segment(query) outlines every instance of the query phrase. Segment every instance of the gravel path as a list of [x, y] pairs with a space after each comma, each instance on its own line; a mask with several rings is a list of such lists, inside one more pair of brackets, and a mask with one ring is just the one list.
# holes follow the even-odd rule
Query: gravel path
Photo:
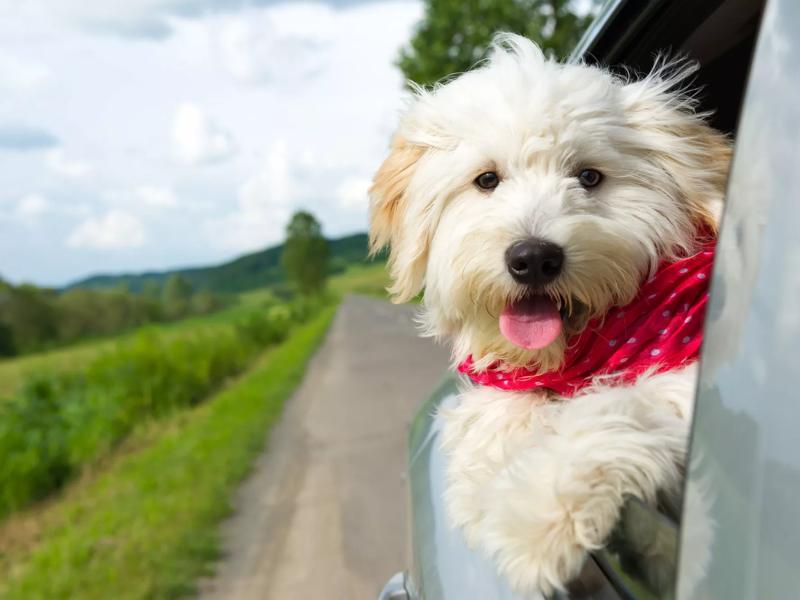
[[237, 512], [222, 527], [225, 556], [213, 577], [200, 583], [202, 600], [322, 599], [373, 600], [388, 576], [408, 565], [406, 542], [406, 492], [404, 476], [407, 428], [417, 406], [431, 391], [446, 369], [448, 360], [444, 349], [417, 337], [412, 320], [414, 309], [356, 295], [345, 298], [327, 337], [309, 367], [303, 383], [287, 406], [281, 421], [272, 432], [268, 446], [234, 500]]

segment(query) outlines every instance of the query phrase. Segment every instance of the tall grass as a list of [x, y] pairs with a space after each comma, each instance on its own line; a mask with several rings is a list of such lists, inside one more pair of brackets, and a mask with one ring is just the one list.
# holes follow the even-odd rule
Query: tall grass
[[44, 507], [37, 516], [40, 528], [35, 540], [25, 547], [13, 546], [4, 554], [0, 542], [0, 597], [9, 600], [69, 599], [96, 600], [172, 599], [192, 592], [196, 578], [206, 572], [219, 551], [217, 523], [230, 512], [229, 498], [263, 444], [268, 427], [279, 417], [283, 404], [302, 377], [307, 362], [331, 321], [335, 309], [328, 307], [307, 324], [297, 327], [286, 341], [263, 354], [250, 371], [204, 403], [132, 433], [130, 443], [137, 451], [117, 454], [98, 477], [72, 487], [60, 502]]
[[94, 360], [82, 371], [57, 373], [43, 372], [28, 379], [14, 397], [0, 403], [0, 517], [42, 498], [59, 488], [82, 468], [101, 457], [122, 440], [137, 424], [146, 419], [159, 418], [176, 410], [197, 404], [229, 377], [242, 371], [264, 346], [283, 341], [294, 323], [302, 322], [319, 309], [319, 301], [300, 300], [291, 304], [253, 311], [239, 319], [232, 327], [213, 332], [200, 332], [176, 338], [148, 330]]

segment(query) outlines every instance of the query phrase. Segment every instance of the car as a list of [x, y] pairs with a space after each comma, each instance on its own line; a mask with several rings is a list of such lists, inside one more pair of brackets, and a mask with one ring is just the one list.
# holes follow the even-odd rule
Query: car
[[[800, 168], [800, 1], [786, 0], [616, 0], [604, 6], [570, 59], [647, 73], [660, 52], [680, 53], [698, 61], [699, 109], [712, 111], [711, 125], [731, 135], [735, 145], [709, 303], [683, 505], [651, 507], [630, 498], [606, 547], [591, 555], [579, 577], [556, 597], [605, 599], [696, 598], [725, 599], [742, 598], [765, 599], [798, 597], [800, 574], [794, 553], [800, 545], [800, 396], [794, 386], [800, 383], [800, 302], [800, 203], [795, 185]], [[410, 496], [412, 565], [392, 578], [380, 596], [382, 600], [516, 599], [485, 557], [465, 545], [460, 533], [449, 526], [443, 503], [446, 458], [439, 447], [441, 424], [436, 414], [457, 401], [457, 377], [449, 374], [420, 410], [410, 430], [408, 465]]]

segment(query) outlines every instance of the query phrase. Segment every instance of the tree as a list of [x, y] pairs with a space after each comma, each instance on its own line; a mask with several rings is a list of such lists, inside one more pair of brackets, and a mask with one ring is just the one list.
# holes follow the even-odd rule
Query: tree
[[592, 14], [578, 15], [573, 10], [573, 0], [426, 0], [424, 16], [409, 44], [402, 49], [397, 63], [406, 78], [421, 85], [430, 85], [448, 75], [467, 71], [484, 57], [494, 34], [499, 31], [518, 33], [535, 41], [545, 52], [558, 58], [566, 58], [592, 19]]
[[166, 282], [163, 288], [163, 299], [164, 311], [168, 318], [173, 319], [180, 318], [188, 314], [193, 291], [191, 284], [183, 277], [177, 274], [173, 274]]
[[202, 315], [209, 314], [221, 308], [224, 304], [222, 298], [207, 289], [205, 290], [201, 290], [192, 297], [191, 310], [193, 314]]
[[16, 351], [21, 352], [40, 349], [50, 343], [56, 338], [57, 330], [57, 316], [54, 306], [55, 293], [51, 290], [37, 287], [26, 283], [16, 287], [3, 283], [0, 287], [0, 319], [10, 331], [9, 337], [13, 340]]
[[322, 234], [320, 224], [312, 214], [304, 211], [295, 213], [287, 226], [287, 236], [282, 255], [281, 260], [289, 280], [301, 294], [311, 294], [322, 290], [328, 273], [328, 263], [330, 251], [327, 242]]
[[13, 337], [13, 333], [10, 327], [4, 323], [0, 321], [0, 357], [8, 357], [16, 355], [16, 348]]
[[79, 288], [75, 288], [66, 291], [59, 295], [56, 306], [58, 313], [58, 339], [62, 342], [70, 342], [85, 337], [99, 335], [104, 333], [105, 312], [102, 305], [102, 300], [98, 291]]
[[162, 290], [160, 285], [157, 280], [153, 279], [146, 279], [143, 284], [140, 293], [141, 296], [152, 300], [158, 300], [161, 298]]

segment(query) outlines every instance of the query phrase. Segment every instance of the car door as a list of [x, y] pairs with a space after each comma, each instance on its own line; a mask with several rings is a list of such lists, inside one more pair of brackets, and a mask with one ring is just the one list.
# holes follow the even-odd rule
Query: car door
[[714, 274], [691, 447], [691, 457], [682, 520], [677, 596], [681, 598], [797, 598], [800, 594], [800, 571], [796, 554], [800, 541], [800, 399], [797, 376], [800, 371], [800, 194], [795, 187], [800, 167], [800, 4], [795, 0], [769, 0], [764, 12], [740, 122]]

